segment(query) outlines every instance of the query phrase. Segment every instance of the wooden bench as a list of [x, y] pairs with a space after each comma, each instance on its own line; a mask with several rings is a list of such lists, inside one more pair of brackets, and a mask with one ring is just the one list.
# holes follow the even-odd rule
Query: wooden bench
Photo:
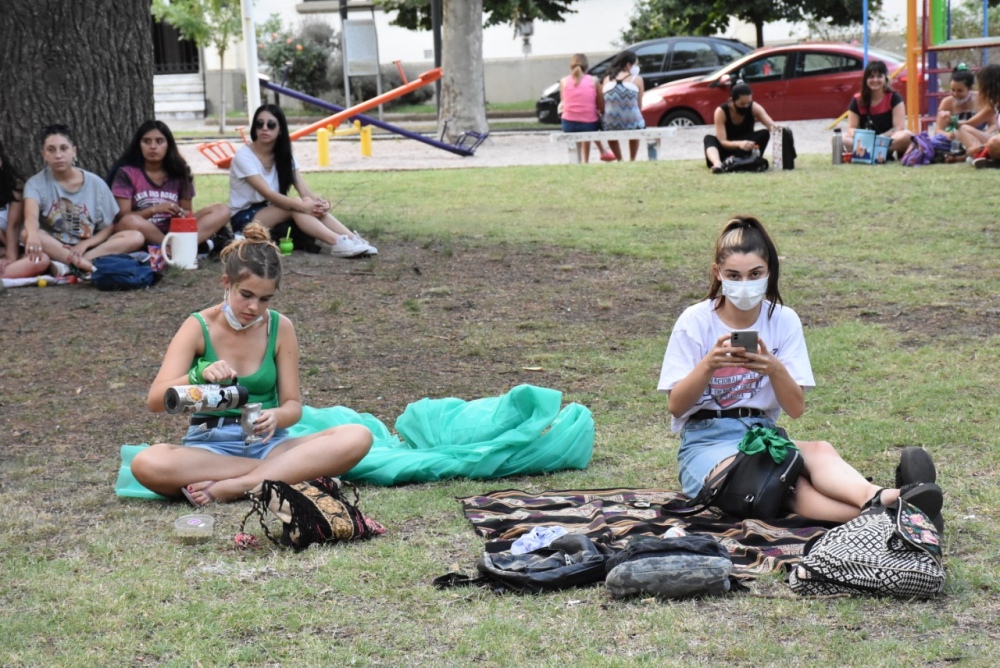
[[626, 142], [630, 140], [645, 140], [647, 144], [647, 156], [650, 161], [657, 161], [660, 150], [661, 140], [665, 137], [673, 137], [676, 133], [676, 127], [667, 127], [663, 128], [650, 128], [639, 130], [602, 131], [572, 133], [556, 132], [550, 134], [550, 141], [554, 143], [566, 143], [569, 153], [569, 162], [582, 163], [582, 147], [587, 142], [616, 140], [620, 142]]

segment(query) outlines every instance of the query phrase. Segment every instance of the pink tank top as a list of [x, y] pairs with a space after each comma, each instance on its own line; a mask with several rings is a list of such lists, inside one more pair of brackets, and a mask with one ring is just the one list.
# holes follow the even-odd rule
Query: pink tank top
[[573, 80], [572, 76], [567, 76], [564, 80], [562, 99], [562, 118], [568, 121], [587, 123], [597, 122], [598, 118], [595, 81], [593, 77], [585, 74], [577, 85]]

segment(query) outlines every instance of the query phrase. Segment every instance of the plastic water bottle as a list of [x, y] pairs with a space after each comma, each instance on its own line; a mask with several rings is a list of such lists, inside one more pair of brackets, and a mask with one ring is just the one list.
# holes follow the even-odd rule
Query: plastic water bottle
[[647, 141], [647, 156], [649, 161], [658, 161], [658, 156], [657, 145], [655, 141]]
[[833, 130], [832, 143], [832, 151], [831, 156], [833, 165], [837, 165], [842, 164], [843, 158], [843, 136], [840, 128], [836, 128]]
[[962, 145], [960, 141], [956, 138], [952, 140], [950, 149], [952, 154], [956, 154], [960, 153], [962, 149]]

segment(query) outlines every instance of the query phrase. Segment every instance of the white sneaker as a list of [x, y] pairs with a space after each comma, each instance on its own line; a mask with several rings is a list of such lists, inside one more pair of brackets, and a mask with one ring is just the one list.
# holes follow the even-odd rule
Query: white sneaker
[[330, 249], [330, 254], [336, 257], [357, 257], [365, 255], [369, 253], [368, 246], [347, 235], [341, 235], [336, 242]]
[[49, 270], [55, 278], [67, 276], [70, 272], [69, 266], [66, 264], [59, 261], [51, 260]]
[[377, 255], [379, 250], [366, 240], [356, 231], [353, 231], [354, 234], [357, 241], [364, 245], [368, 248], [368, 254], [373, 255]]

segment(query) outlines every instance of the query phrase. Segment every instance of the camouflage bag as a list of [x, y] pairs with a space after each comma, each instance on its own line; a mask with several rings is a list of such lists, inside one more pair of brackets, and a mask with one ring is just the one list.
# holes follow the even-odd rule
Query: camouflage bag
[[641, 536], [632, 539], [625, 549], [608, 560], [605, 584], [614, 598], [621, 598], [638, 594], [652, 595], [665, 598], [682, 598], [692, 596], [722, 594], [741, 587], [730, 578], [732, 563], [727, 551], [711, 537], [702, 535], [688, 535], [672, 538], [659, 539]]

